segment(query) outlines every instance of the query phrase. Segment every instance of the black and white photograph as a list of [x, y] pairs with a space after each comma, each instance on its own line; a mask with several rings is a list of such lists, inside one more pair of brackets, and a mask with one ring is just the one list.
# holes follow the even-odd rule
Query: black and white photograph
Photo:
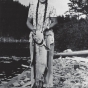
[[0, 0], [0, 88], [88, 88], [88, 0]]

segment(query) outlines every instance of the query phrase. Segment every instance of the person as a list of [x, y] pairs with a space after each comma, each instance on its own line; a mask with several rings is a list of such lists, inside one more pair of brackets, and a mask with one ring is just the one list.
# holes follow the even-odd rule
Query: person
[[[37, 87], [39, 85], [39, 81], [44, 79], [44, 85], [42, 86], [49, 87], [53, 87], [53, 61], [54, 45], [54, 36], [53, 27], [57, 24], [57, 20], [56, 17], [57, 17], [56, 13], [56, 9], [48, 3], [48, 0], [38, 0], [38, 2], [31, 5], [30, 6], [28, 14], [27, 23], [28, 28], [31, 30], [29, 37], [30, 46], [30, 50], [31, 64], [31, 88], [35, 83]], [[47, 67], [47, 71], [46, 69]]]

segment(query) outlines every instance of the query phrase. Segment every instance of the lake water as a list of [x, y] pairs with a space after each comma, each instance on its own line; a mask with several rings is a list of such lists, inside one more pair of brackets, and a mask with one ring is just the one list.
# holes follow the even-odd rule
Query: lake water
[[[3, 81], [8, 81], [12, 78], [21, 73], [27, 68], [23, 67], [22, 68], [22, 64], [27, 65], [29, 65], [27, 61], [28, 61], [29, 57], [29, 43], [0, 43], [0, 58], [1, 56], [0, 61], [0, 79], [1, 83]], [[14, 60], [14, 58], [16, 59], [18, 60]]]
[[0, 43], [0, 56], [18, 56], [25, 57], [23, 56], [28, 57], [29, 55], [29, 43]]

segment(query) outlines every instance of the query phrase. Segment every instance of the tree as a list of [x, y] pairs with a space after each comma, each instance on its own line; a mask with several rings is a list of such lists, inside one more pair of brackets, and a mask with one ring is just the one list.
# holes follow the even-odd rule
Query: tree
[[69, 7], [70, 5], [70, 10], [72, 10], [76, 12], [80, 12], [84, 14], [88, 14], [88, 0], [70, 0], [71, 3], [68, 3]]
[[28, 33], [29, 35], [28, 27], [27, 29], [26, 23], [28, 12], [28, 8], [24, 6], [17, 2], [13, 2], [13, 0], [0, 0], [0, 37], [7, 37], [20, 38], [18, 39], [25, 37], [29, 38], [28, 37]]

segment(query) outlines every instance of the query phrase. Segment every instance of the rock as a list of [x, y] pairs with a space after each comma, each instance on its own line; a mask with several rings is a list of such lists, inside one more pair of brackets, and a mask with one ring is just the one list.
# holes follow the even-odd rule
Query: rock
[[18, 82], [22, 87], [24, 84], [25, 84], [23, 80], [22, 80]]
[[64, 53], [68, 52], [72, 52], [72, 50], [71, 49], [67, 49], [63, 51]]
[[20, 85], [17, 81], [13, 83], [13, 86], [16, 87], [20, 86]]
[[30, 81], [30, 78], [26, 78], [25, 77], [24, 82]]

